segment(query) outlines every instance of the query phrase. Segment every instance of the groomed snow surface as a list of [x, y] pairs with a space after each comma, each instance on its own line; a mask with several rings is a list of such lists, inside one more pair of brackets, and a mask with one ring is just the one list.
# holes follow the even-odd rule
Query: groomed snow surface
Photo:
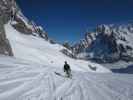
[[[113, 74], [107, 69], [100, 65], [95, 63], [72, 59], [62, 54], [60, 51], [63, 47], [57, 44], [51, 44], [37, 37], [21, 34], [12, 28], [10, 24], [6, 24], [5, 26], [7, 37], [9, 40], [14, 53], [14, 57], [8, 57], [0, 56], [0, 100], [133, 100], [133, 75], [119, 74]], [[72, 79], [66, 78], [62, 69], [65, 59], [69, 63], [72, 69], [72, 75], [73, 75]], [[94, 72], [88, 65], [98, 69]], [[55, 72], [61, 73], [62, 76], [56, 75]]]

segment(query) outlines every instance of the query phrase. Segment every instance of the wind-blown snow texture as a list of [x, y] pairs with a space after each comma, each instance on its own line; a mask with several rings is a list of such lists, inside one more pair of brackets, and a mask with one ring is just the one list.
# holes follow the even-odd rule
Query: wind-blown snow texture
[[0, 100], [132, 100], [133, 98], [133, 75], [127, 75], [108, 73], [101, 73], [103, 74], [97, 73], [89, 73], [73, 71], [72, 74], [73, 74], [73, 78], [71, 79], [62, 77], [54, 74], [55, 71], [59, 72], [63, 74], [62, 70], [58, 68], [50, 66], [44, 65], [43, 66], [32, 62], [21, 60], [23, 59], [19, 59], [4, 57], [0, 57]]

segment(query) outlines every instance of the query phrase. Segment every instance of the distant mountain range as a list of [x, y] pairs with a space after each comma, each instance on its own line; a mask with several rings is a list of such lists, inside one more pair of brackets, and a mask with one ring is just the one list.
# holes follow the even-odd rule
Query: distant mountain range
[[71, 49], [73, 53], [78, 59], [93, 60], [100, 63], [110, 63], [115, 62], [120, 60], [127, 61], [133, 61], [133, 24], [127, 24], [125, 25], [100, 25], [94, 29], [94, 32], [88, 32], [85, 34], [85, 38], [81, 40], [77, 43], [72, 46]]

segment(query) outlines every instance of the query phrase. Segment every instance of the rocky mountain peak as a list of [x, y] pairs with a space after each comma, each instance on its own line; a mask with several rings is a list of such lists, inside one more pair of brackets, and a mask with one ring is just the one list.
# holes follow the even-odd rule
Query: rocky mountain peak
[[101, 25], [97, 26], [94, 32], [87, 32], [84, 39], [80, 40], [80, 42], [75, 44], [72, 49], [74, 54], [76, 54], [77, 58], [84, 59], [90, 59], [99, 62], [112, 62], [120, 60], [124, 60], [128, 61], [133, 60], [133, 26], [132, 24], [128, 24], [126, 25]]

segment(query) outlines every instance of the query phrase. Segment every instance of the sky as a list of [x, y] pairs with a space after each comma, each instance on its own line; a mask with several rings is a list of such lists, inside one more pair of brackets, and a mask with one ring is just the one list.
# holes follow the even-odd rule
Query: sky
[[92, 31], [97, 25], [102, 24], [113, 24], [124, 23], [128, 21], [132, 21], [133, 19], [133, 0], [17, 0], [17, 1], [25, 16], [29, 18], [30, 20], [34, 20], [38, 25], [42, 25], [46, 32], [48, 33], [49, 37], [57, 41], [58, 42], [62, 43], [66, 41], [68, 41], [71, 43], [77, 42], [78, 41], [83, 38], [86, 31]]

